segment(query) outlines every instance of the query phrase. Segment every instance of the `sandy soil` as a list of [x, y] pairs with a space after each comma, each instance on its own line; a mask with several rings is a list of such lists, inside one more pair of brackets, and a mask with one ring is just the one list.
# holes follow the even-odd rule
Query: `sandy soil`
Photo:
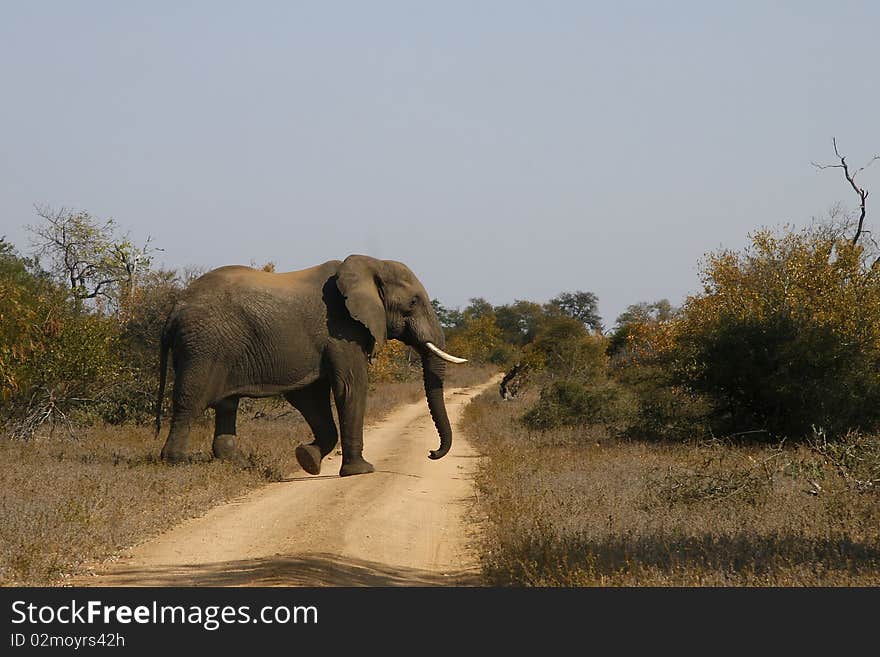
[[119, 559], [96, 568], [94, 574], [71, 583], [78, 586], [314, 586], [477, 585], [478, 562], [465, 516], [474, 499], [472, 478], [477, 456], [460, 431], [455, 431], [464, 406], [487, 387], [498, 384], [500, 376], [482, 385], [446, 391], [446, 404], [455, 433], [452, 451], [438, 462], [427, 459], [428, 450], [437, 448], [438, 438], [423, 400], [403, 407], [365, 431], [365, 457], [375, 465], [376, 473], [345, 478], [337, 477], [341, 456], [335, 454], [324, 461], [321, 476], [310, 476], [299, 470], [282, 482], [267, 485], [235, 501], [213, 508], [201, 517], [183, 523], [155, 539], [124, 552]]

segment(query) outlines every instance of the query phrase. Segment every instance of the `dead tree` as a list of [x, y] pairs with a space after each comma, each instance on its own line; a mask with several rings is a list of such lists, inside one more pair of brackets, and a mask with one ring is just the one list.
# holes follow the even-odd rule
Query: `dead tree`
[[505, 374], [500, 384], [500, 392], [502, 399], [509, 400], [516, 397], [520, 388], [525, 383], [525, 374], [527, 366], [517, 362], [510, 371]]
[[[842, 169], [844, 176], [849, 184], [859, 197], [859, 214], [856, 229], [852, 239], [852, 244], [856, 245], [864, 233], [870, 233], [864, 229], [866, 214], [866, 200], [869, 195], [868, 191], [856, 183], [856, 176], [867, 168], [874, 162], [880, 158], [880, 155], [876, 155], [872, 158], [863, 166], [852, 172], [851, 171], [845, 157], [840, 154], [835, 137], [832, 141], [835, 155], [840, 162], [832, 164], [825, 164], [811, 163], [818, 169], [837, 168]], [[880, 258], [880, 255], [874, 262], [875, 267]]]

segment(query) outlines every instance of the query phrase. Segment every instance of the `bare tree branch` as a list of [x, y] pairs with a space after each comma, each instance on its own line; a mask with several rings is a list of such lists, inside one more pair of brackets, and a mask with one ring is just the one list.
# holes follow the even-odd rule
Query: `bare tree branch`
[[841, 155], [835, 137], [832, 141], [835, 154], [839, 161], [839, 164], [822, 164], [812, 163], [817, 169], [838, 168], [842, 169], [845, 177], [847, 181], [859, 197], [859, 206], [860, 210], [856, 230], [852, 240], [853, 245], [857, 244], [864, 231], [864, 223], [866, 215], [866, 200], [869, 195], [868, 191], [856, 183], [855, 178], [858, 174], [873, 164], [876, 160], [880, 159], [880, 155], [874, 157], [863, 166], [851, 173], [845, 157]]

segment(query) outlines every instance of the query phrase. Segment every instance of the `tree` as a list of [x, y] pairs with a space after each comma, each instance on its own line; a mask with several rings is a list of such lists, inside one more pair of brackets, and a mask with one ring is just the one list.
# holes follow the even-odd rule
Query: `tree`
[[47, 258], [49, 273], [69, 289], [74, 298], [77, 310], [81, 309], [84, 300], [103, 298], [117, 311], [124, 297], [132, 294], [138, 277], [150, 268], [154, 249], [150, 247], [150, 239], [141, 247], [136, 247], [127, 235], [117, 235], [115, 222], [111, 219], [101, 222], [85, 211], [74, 212], [63, 209], [55, 211], [45, 205], [35, 209], [42, 222], [28, 227], [33, 236], [33, 243], [37, 255]]
[[[832, 140], [834, 151], [839, 163], [821, 165], [823, 164], [812, 163], [817, 169], [838, 168], [842, 169], [844, 176], [848, 183], [855, 192], [859, 198], [859, 214], [856, 220], [856, 228], [851, 242], [854, 247], [863, 235], [868, 232], [864, 228], [864, 224], [866, 217], [866, 200], [870, 193], [856, 182], [856, 176], [874, 163], [875, 161], [880, 160], [880, 155], [876, 155], [872, 158], [863, 166], [852, 172], [851, 171], [845, 157], [840, 154], [835, 137]], [[874, 261], [873, 265], [876, 266], [880, 260], [880, 255]]]
[[606, 341], [604, 337], [588, 331], [587, 327], [578, 319], [563, 315], [557, 315], [548, 319], [540, 332], [528, 346], [526, 350], [525, 362], [535, 369], [541, 369], [552, 378], [573, 378], [586, 379], [591, 378], [604, 371], [605, 361]]
[[[621, 358], [625, 360], [632, 355], [633, 342], [641, 339], [652, 333], [651, 327], [663, 322], [667, 322], [673, 319], [678, 311], [666, 298], [651, 303], [643, 302], [629, 305], [617, 318], [615, 325], [610, 337], [608, 350], [609, 354], [616, 357], [615, 362], [622, 363]], [[644, 345], [635, 345], [639, 348]]]
[[673, 317], [675, 310], [667, 299], [664, 298], [652, 303], [644, 302], [629, 305], [624, 312], [620, 314], [616, 320], [615, 328], [619, 329], [635, 323], [644, 323], [662, 321], [667, 321]]
[[461, 327], [464, 320], [462, 312], [457, 309], [451, 309], [443, 306], [437, 298], [430, 301], [442, 328], [447, 331]]
[[464, 320], [479, 319], [486, 317], [494, 317], [494, 306], [485, 299], [481, 297], [469, 299], [469, 304], [462, 313]]
[[497, 363], [505, 361], [507, 357], [500, 331], [495, 322], [494, 315], [468, 316], [461, 327], [450, 336], [447, 346], [451, 352], [458, 354], [474, 362], [486, 363], [491, 362]]
[[543, 307], [537, 303], [517, 299], [514, 303], [495, 307], [496, 324], [501, 329], [503, 339], [514, 345], [522, 346], [532, 341], [540, 330], [547, 318]]
[[674, 318], [677, 311], [666, 298], [651, 303], [643, 302], [629, 305], [617, 318], [609, 343], [609, 353], [613, 355], [623, 353], [631, 337], [640, 332], [641, 328], [650, 325], [669, 321]]
[[602, 321], [598, 311], [598, 298], [593, 292], [578, 291], [574, 292], [564, 292], [551, 299], [548, 304], [548, 310], [551, 314], [554, 310], [574, 319], [581, 321], [584, 325], [593, 330], [602, 331], [603, 327]]

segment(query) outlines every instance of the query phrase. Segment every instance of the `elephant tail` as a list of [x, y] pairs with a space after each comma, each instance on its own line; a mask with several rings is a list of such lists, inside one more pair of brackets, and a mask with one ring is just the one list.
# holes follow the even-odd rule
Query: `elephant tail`
[[156, 435], [160, 434], [163, 402], [167, 373], [168, 357], [171, 341], [171, 334], [170, 327], [171, 321], [169, 316], [169, 321], [166, 322], [162, 332], [160, 344], [159, 384], [156, 408], [155, 431]]

